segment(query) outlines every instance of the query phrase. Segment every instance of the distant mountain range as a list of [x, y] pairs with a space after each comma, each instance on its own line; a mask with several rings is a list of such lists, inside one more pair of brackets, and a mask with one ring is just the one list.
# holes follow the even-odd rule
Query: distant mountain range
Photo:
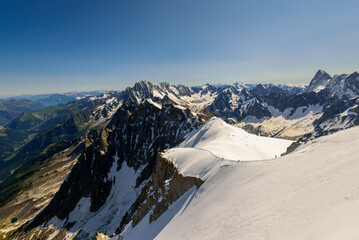
[[[2, 149], [0, 178], [4, 181], [0, 186], [0, 212], [4, 211], [0, 218], [0, 223], [6, 226], [5, 236], [26, 240], [31, 235], [44, 238], [49, 237], [86, 239], [94, 237], [98, 231], [114, 236], [135, 230], [137, 225], [145, 218], [147, 226], [161, 217], [188, 190], [200, 187], [206, 179], [199, 174], [195, 176], [179, 175], [187, 171], [177, 162], [170, 162], [162, 157], [170, 149], [183, 146], [194, 148], [200, 146], [210, 149], [208, 154], [216, 161], [225, 158], [225, 152], [216, 154], [216, 146], [226, 147], [225, 141], [239, 135], [244, 138], [258, 137], [245, 133], [237, 134], [229, 124], [255, 134], [286, 139], [285, 148], [290, 145], [289, 139], [295, 142], [287, 149], [287, 154], [301, 144], [331, 133], [359, 125], [359, 76], [357, 72], [332, 76], [319, 69], [308, 86], [301, 85], [297, 86], [266, 84], [249, 85], [238, 83], [231, 85], [207, 85], [195, 87], [162, 83], [155, 85], [144, 80], [122, 91], [111, 91], [95, 96], [89, 96], [66, 104], [50, 106], [22, 114], [6, 124], [1, 131], [0, 140]], [[56, 176], [57, 181], [52, 182], [54, 191], [50, 193], [41, 187], [49, 180], [49, 176]], [[256, 144], [250, 145], [244, 145], [248, 147], [245, 156], [262, 152]], [[229, 135], [222, 135], [219, 127], [207, 134], [213, 122], [227, 130]], [[267, 149], [262, 156], [280, 156], [281, 151], [271, 152]], [[18, 213], [16, 223], [9, 224], [14, 212]], [[47, 198], [46, 203], [34, 209], [42, 198]], [[24, 206], [31, 210], [21, 216]], [[218, 137], [228, 139], [223, 142], [214, 141]], [[204, 125], [213, 115], [218, 118]], [[193, 130], [192, 135], [197, 137], [190, 138], [187, 134]], [[54, 171], [56, 163], [63, 166]], [[195, 159], [195, 149], [189, 155]], [[187, 156], [183, 151], [177, 151], [179, 155]], [[182, 141], [187, 135], [187, 143]], [[201, 131], [195, 131], [202, 125]], [[227, 154], [237, 150], [233, 148]], [[12, 211], [5, 211], [11, 207]]]
[[0, 126], [4, 125], [8, 122], [12, 120], [22, 113], [25, 112], [30, 112], [43, 107], [45, 106], [42, 103], [30, 101], [31, 100], [23, 100], [17, 99], [1, 100], [0, 98]]
[[97, 96], [102, 94], [107, 91], [85, 91], [83, 92], [73, 92], [50, 94], [30, 95], [26, 95], [11, 97], [4, 99], [0, 99], [0, 126], [3, 126], [15, 118], [19, 115], [25, 112], [30, 112], [43, 107], [61, 104], [65, 104], [74, 101], [90, 96]]
[[221, 88], [225, 88], [231, 86], [232, 86], [238, 90], [245, 88], [249, 90], [255, 88], [257, 85], [261, 84], [261, 85], [266, 87], [275, 86], [284, 90], [288, 90], [297, 89], [301, 90], [305, 89], [308, 85], [309, 84], [287, 84], [283, 83], [279, 84], [267, 83], [250, 83], [236, 82], [232, 84], [214, 84], [215, 87]]
[[[84, 91], [78, 92], [73, 92], [49, 94], [29, 95], [25, 95], [10, 97], [4, 99], [0, 99], [0, 126], [4, 126], [4, 125], [12, 120], [19, 115], [24, 112], [29, 112], [33, 111], [42, 107], [68, 103], [74, 101], [87, 97], [92, 96], [98, 96], [108, 91]], [[260, 84], [266, 88], [277, 87], [284, 90], [290, 90], [296, 92], [300, 92], [307, 86], [303, 84], [280, 84], [262, 83]], [[248, 84], [237, 82], [231, 85], [227, 84], [216, 84], [212, 86], [216, 87], [220, 89], [224, 89], [231, 86], [238, 90], [242, 90], [244, 88], [250, 90], [256, 87], [259, 84]], [[199, 88], [198, 86], [193, 88]]]
[[[265, 136], [273, 136], [297, 140], [299, 138], [303, 140], [323, 135], [359, 124], [358, 123], [358, 73], [336, 75], [332, 77], [320, 69], [306, 88], [302, 85], [297, 86], [266, 84], [248, 85], [237, 83], [230, 85], [206, 85], [199, 87], [189, 87], [182, 85], [171, 85], [167, 83], [162, 83], [155, 85], [146, 81], [141, 81], [122, 91], [113, 91], [94, 96], [88, 96], [89, 92], [79, 93], [67, 93], [61, 95], [82, 99], [61, 105], [55, 105], [39, 109], [33, 112], [26, 112], [9, 122], [1, 130], [0, 143], [0, 163], [3, 167], [0, 171], [0, 176], [6, 176], [21, 163], [25, 162], [50, 144], [54, 143], [59, 139], [72, 137], [79, 133], [83, 134], [87, 129], [96, 126], [104, 126], [111, 118], [118, 108], [125, 104], [140, 104], [146, 99], [159, 104], [170, 102], [178, 106], [184, 107], [196, 113], [206, 111], [222, 118], [229, 123], [243, 128], [249, 132]], [[33, 100], [45, 99], [42, 96], [32, 96]], [[35, 143], [37, 147], [37, 151], [29, 151]], [[35, 108], [40, 108], [40, 104], [31, 104]], [[11, 100], [7, 102], [22, 102], [19, 100]], [[101, 92], [90, 92], [95, 95]], [[32, 102], [22, 101], [28, 104]], [[19, 112], [25, 109], [20, 108]]]
[[73, 92], [59, 93], [48, 94], [30, 95], [26, 95], [16, 96], [5, 98], [8, 99], [14, 99], [27, 100], [40, 103], [46, 106], [48, 106], [60, 104], [65, 104], [69, 102], [74, 101], [90, 96], [98, 96], [108, 91], [101, 91], [95, 90], [97, 91], [83, 91], [79, 92], [75, 91]]

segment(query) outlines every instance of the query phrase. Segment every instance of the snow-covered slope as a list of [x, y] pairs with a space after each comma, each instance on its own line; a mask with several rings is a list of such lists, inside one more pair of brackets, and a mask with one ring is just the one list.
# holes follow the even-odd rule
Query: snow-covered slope
[[[220, 118], [213, 117], [198, 129], [191, 132], [187, 137], [179, 146], [179, 148], [194, 148], [208, 151], [217, 157], [235, 161], [257, 160], [269, 159], [274, 158], [285, 152], [287, 148], [292, 142], [287, 140], [257, 136], [253, 134], [248, 133], [242, 129], [234, 127], [226, 123]], [[179, 151], [178, 149], [169, 151]]]
[[323, 106], [318, 105], [320, 104], [298, 107], [294, 112], [292, 108], [288, 108], [281, 112], [281, 111], [267, 104], [263, 104], [269, 111], [272, 116], [271, 118], [266, 118], [258, 120], [251, 117], [248, 117], [241, 122], [235, 125], [253, 133], [264, 136], [268, 136], [296, 140], [305, 135], [306, 134], [314, 132], [315, 128], [313, 123], [323, 115]]
[[[226, 160], [211, 155], [193, 154], [200, 149], [196, 148], [174, 149], [167, 151], [164, 155], [171, 160], [183, 174], [202, 177], [207, 181], [198, 189], [192, 188], [173, 204], [169, 208], [160, 218], [149, 224], [147, 215], [135, 228], [128, 227], [121, 236], [123, 240], [130, 239], [268, 239], [359, 239], [359, 177], [357, 173], [359, 168], [358, 154], [357, 150], [359, 146], [359, 128], [355, 127], [311, 141], [300, 147], [294, 152], [281, 158], [261, 161], [238, 162]], [[190, 146], [190, 140], [182, 145]], [[196, 139], [195, 134], [190, 138]]]

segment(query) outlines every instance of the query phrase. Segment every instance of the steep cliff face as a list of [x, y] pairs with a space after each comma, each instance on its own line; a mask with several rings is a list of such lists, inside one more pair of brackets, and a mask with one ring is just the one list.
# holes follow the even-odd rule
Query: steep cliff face
[[306, 92], [318, 92], [325, 88], [326, 85], [332, 78], [329, 74], [322, 70], [319, 70], [315, 75], [308, 86], [305, 89]]
[[[89, 219], [96, 219], [97, 224], [93, 230], [111, 234], [121, 226], [120, 222], [125, 222], [130, 217], [128, 210], [133, 204], [153, 172], [157, 161], [157, 153], [175, 146], [180, 143], [184, 136], [200, 124], [208, 119], [207, 115], [193, 113], [187, 109], [176, 107], [171, 104], [164, 105], [147, 100], [139, 104], [124, 104], [115, 114], [107, 127], [99, 131], [93, 130], [86, 134], [84, 150], [70, 174], [48, 206], [29, 224], [20, 229], [15, 235], [26, 238], [29, 233], [43, 234], [54, 226], [58, 234], [62, 234], [60, 230], [64, 229], [74, 237], [85, 238], [95, 234], [87, 230], [86, 223]], [[89, 207], [82, 214], [82, 221], [72, 217], [79, 205], [85, 205]], [[117, 213], [107, 217], [105, 224], [101, 218], [109, 212], [103, 213], [104, 209]], [[121, 187], [120, 184], [130, 184], [134, 184], [127, 187]], [[116, 227], [113, 221], [118, 222]], [[87, 204], [82, 204], [85, 200]]]
[[149, 222], [157, 220], [168, 208], [175, 201], [191, 188], [195, 186], [198, 188], [204, 183], [200, 178], [184, 176], [181, 174], [171, 161], [162, 156], [162, 154], [158, 154], [158, 159], [156, 167], [150, 180], [142, 190], [141, 194], [136, 201], [137, 209], [132, 218], [132, 227], [135, 227], [138, 222], [141, 221], [144, 216], [150, 213]]

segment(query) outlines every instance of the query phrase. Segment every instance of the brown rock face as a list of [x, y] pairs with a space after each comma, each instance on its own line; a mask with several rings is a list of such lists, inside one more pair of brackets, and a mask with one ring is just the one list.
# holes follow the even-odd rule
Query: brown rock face
[[96, 240], [107, 240], [111, 238], [106, 235], [102, 233], [96, 232], [95, 239]]
[[292, 152], [302, 144], [298, 141], [295, 141], [297, 142], [293, 142], [287, 149], [286, 152], [281, 154], [281, 156], [284, 156]]
[[203, 184], [203, 180], [195, 177], [184, 177], [173, 164], [172, 162], [165, 158], [159, 153], [156, 168], [152, 175], [151, 179], [142, 190], [142, 192], [137, 201], [139, 205], [135, 213], [132, 218], [132, 223], [133, 227], [152, 209], [153, 209], [150, 215], [150, 223], [156, 220], [167, 210], [169, 206], [182, 196], [187, 191], [194, 186], [199, 187]]

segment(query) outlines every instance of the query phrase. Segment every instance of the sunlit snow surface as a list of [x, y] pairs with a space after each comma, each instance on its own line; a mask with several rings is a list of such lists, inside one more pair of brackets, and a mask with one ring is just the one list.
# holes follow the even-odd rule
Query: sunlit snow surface
[[229, 162], [250, 161], [255, 161], [268, 159], [272, 159], [279, 156], [286, 151], [287, 148], [293, 141], [258, 136], [248, 133], [242, 129], [231, 126], [219, 118], [213, 117], [197, 130], [191, 132], [179, 146], [178, 148], [172, 148], [162, 155], [171, 160], [184, 176], [194, 176], [205, 180], [213, 171], [217, 171], [219, 165], [225, 164]]
[[293, 141], [274, 138], [262, 137], [248, 133], [242, 129], [229, 125], [219, 118], [213, 117], [197, 130], [191, 132], [179, 146], [181, 148], [191, 148], [207, 150], [216, 156], [228, 160], [240, 161], [257, 160], [261, 160], [274, 158], [285, 152], [287, 148]]
[[72, 239], [77, 234], [77, 239], [88, 239], [88, 236], [93, 236], [98, 231], [111, 235], [119, 227], [122, 219], [126, 212], [136, 200], [144, 184], [137, 188], [135, 188], [136, 184], [136, 180], [145, 166], [144, 166], [136, 171], [132, 168], [127, 166], [126, 162], [123, 163], [121, 169], [117, 172], [117, 162], [118, 158], [116, 155], [115, 157], [113, 165], [108, 175], [108, 180], [113, 180], [113, 185], [110, 193], [106, 200], [106, 202], [98, 211], [94, 213], [90, 211], [91, 199], [90, 197], [85, 197], [81, 198], [74, 210], [69, 215], [66, 223], [65, 220], [60, 221], [56, 216], [47, 223], [47, 226], [52, 226], [55, 230], [59, 229], [68, 222], [76, 221], [73, 227], [68, 230], [66, 239]]
[[[181, 146], [186, 148], [168, 150], [165, 155], [174, 161], [181, 171], [186, 173], [204, 177], [206, 181], [198, 190], [192, 189], [170, 206], [169, 210], [153, 223], [149, 224], [148, 215], [133, 230], [130, 224], [122, 235], [124, 240], [130, 239], [253, 239], [359, 239], [359, 153], [359, 128], [356, 127], [314, 140], [300, 147], [294, 152], [286, 156], [271, 160], [238, 162], [220, 159], [209, 152], [211, 146], [205, 144], [200, 146], [207, 146], [207, 151], [197, 148], [201, 142], [190, 141], [191, 137]], [[221, 155], [227, 156], [228, 146]], [[187, 148], [191, 146], [196, 148]]]

